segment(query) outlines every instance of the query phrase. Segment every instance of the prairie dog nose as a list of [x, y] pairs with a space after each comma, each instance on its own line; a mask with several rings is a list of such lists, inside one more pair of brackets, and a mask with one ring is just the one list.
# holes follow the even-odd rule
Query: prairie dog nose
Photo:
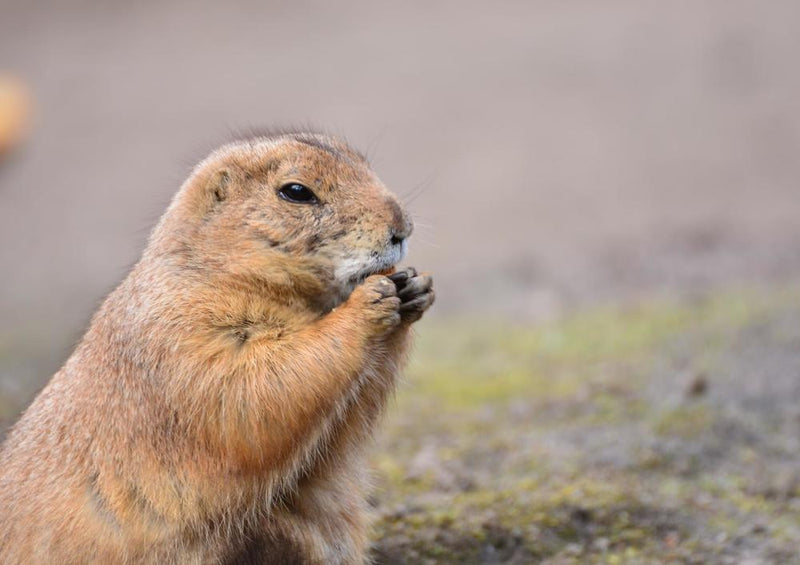
[[408, 238], [413, 231], [413, 222], [409, 216], [400, 206], [396, 201], [390, 199], [389, 204], [391, 215], [391, 222], [389, 230], [390, 243], [394, 245], [402, 244], [404, 240]]
[[389, 231], [390, 235], [390, 243], [393, 245], [400, 245], [410, 236], [413, 230], [413, 224], [410, 219], [406, 219], [402, 224], [392, 226]]

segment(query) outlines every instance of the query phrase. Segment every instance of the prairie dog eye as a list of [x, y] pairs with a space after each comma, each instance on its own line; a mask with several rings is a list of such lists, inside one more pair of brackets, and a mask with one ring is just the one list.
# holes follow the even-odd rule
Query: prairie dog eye
[[290, 202], [297, 203], [306, 203], [310, 204], [318, 202], [318, 201], [314, 193], [307, 187], [299, 183], [288, 183], [280, 188], [278, 192], [280, 197]]

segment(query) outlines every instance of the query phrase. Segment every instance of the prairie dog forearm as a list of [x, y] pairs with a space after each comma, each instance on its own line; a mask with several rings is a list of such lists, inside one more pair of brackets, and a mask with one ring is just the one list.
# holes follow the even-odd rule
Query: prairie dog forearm
[[206, 442], [218, 446], [232, 464], [237, 461], [247, 467], [266, 463], [275, 465], [308, 447], [307, 443], [320, 433], [324, 421], [332, 418], [337, 408], [359, 385], [359, 380], [369, 356], [370, 342], [381, 337], [365, 317], [357, 300], [352, 300], [306, 327], [277, 339], [271, 337], [251, 340], [239, 346], [233, 346], [223, 355], [218, 355], [210, 370], [217, 374], [228, 375], [228, 386], [222, 391], [211, 389], [199, 391], [217, 398], [194, 398], [193, 402], [206, 407], [198, 424]]

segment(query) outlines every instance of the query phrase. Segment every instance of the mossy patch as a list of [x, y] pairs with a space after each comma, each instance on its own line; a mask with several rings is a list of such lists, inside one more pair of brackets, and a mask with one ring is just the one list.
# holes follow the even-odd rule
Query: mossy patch
[[378, 522], [375, 537], [382, 541], [375, 545], [379, 563], [482, 563], [488, 559], [526, 563], [556, 556], [575, 558], [597, 555], [608, 556], [620, 553], [624, 555], [656, 555], [664, 552], [671, 540], [686, 534], [672, 509], [654, 508], [640, 500], [630, 486], [613, 482], [601, 482], [575, 477], [566, 483], [563, 478], [557, 483], [518, 483], [511, 488], [495, 491], [479, 491], [438, 498], [423, 506], [409, 507], [401, 505], [385, 513]]
[[[377, 563], [533, 563], [566, 564], [735, 563], [745, 547], [770, 562], [795, 563], [800, 531], [800, 472], [794, 480], [784, 469], [800, 468], [800, 455], [792, 447], [791, 421], [775, 417], [757, 401], [755, 414], [742, 415], [734, 393], [750, 376], [730, 374], [751, 334], [762, 340], [760, 347], [779, 347], [783, 357], [800, 360], [800, 330], [790, 320], [800, 318], [800, 293], [796, 288], [765, 292], [736, 290], [689, 302], [659, 301], [597, 309], [540, 327], [487, 321], [433, 321], [421, 326], [416, 354], [392, 408], [374, 460], [378, 481], [374, 552]], [[773, 486], [759, 468], [778, 464]]]
[[670, 436], [677, 436], [686, 439], [696, 438], [707, 431], [714, 421], [714, 417], [709, 407], [703, 404], [688, 404], [665, 410], [657, 415], [653, 425], [654, 432], [659, 435]]
[[[516, 324], [478, 320], [455, 320], [425, 324], [419, 332], [417, 349], [407, 373], [410, 386], [401, 389], [400, 403], [407, 397], [415, 399], [424, 398], [448, 407], [471, 409], [486, 403], [506, 401], [520, 395], [558, 399], [576, 394], [580, 387], [598, 376], [596, 366], [614, 364], [618, 370], [624, 363], [647, 362], [653, 349], [680, 333], [737, 328], [752, 320], [776, 303], [786, 300], [784, 294], [762, 294], [741, 291], [725, 293], [692, 304], [676, 301], [656, 301], [640, 303], [635, 306], [606, 307], [575, 314], [559, 322], [539, 327], [527, 327]], [[708, 369], [715, 344], [709, 343], [710, 354], [700, 360], [699, 370]]]

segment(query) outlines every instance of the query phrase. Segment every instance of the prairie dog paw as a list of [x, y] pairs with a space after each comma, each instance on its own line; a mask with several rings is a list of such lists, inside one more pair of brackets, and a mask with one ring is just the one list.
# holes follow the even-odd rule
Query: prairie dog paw
[[419, 274], [412, 266], [392, 274], [388, 278], [394, 282], [397, 289], [397, 295], [400, 300], [399, 312], [403, 322], [412, 323], [420, 319], [423, 314], [435, 302], [435, 294], [432, 287], [433, 283], [432, 277], [426, 273]]
[[401, 320], [399, 309], [402, 300], [397, 296], [397, 289], [395, 283], [385, 276], [381, 275], [372, 275], [354, 290], [349, 301], [359, 305], [364, 319], [372, 326], [374, 334], [379, 335], [383, 334], [398, 326]]

